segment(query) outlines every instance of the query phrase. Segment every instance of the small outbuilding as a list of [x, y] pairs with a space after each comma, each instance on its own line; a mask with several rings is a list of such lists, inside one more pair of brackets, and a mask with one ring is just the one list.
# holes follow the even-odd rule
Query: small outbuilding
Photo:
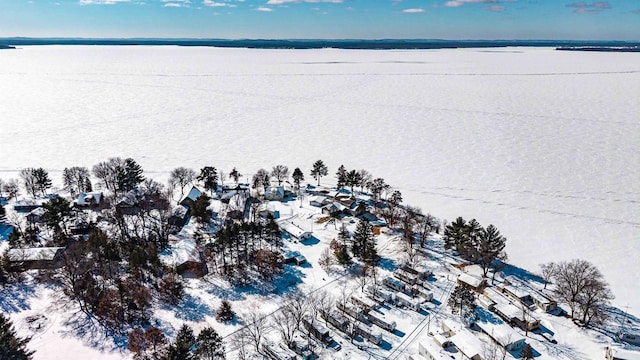
[[33, 269], [55, 269], [59, 268], [63, 265], [64, 247], [43, 247], [39, 248], [27, 248], [11, 249], [7, 252], [8, 266], [11, 270], [21, 271]]

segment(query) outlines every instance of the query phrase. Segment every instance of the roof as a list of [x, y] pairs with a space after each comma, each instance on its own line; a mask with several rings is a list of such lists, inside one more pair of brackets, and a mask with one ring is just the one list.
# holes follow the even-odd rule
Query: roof
[[193, 239], [187, 238], [179, 239], [173, 236], [173, 238], [178, 240], [173, 244], [171, 244], [170, 249], [168, 253], [164, 253], [161, 257], [164, 262], [169, 265], [179, 265], [184, 263], [188, 261], [194, 261], [199, 262], [200, 260], [199, 252], [195, 242]]
[[430, 354], [432, 359], [437, 360], [448, 360], [455, 359], [454, 354], [445, 350], [445, 349], [439, 346], [433, 341], [426, 339], [428, 340], [420, 341], [420, 345], [426, 352]]
[[43, 247], [41, 248], [32, 248], [10, 249], [7, 253], [8, 259], [11, 261], [26, 261], [49, 260], [53, 260], [57, 254], [61, 251], [65, 249], [64, 247]]
[[324, 196], [318, 195], [313, 197], [308, 201], [313, 202], [314, 202], [322, 204], [323, 202], [328, 200], [328, 198]]
[[270, 186], [265, 189], [265, 193], [264, 196], [267, 197], [284, 197], [284, 187], [280, 186], [274, 187], [275, 186]]
[[100, 203], [103, 195], [102, 192], [89, 192], [85, 193], [81, 193], [76, 201], [77, 206], [78, 205], [85, 206]]
[[190, 191], [183, 201], [188, 199], [194, 201], [195, 201], [202, 195], [202, 191], [201, 191], [197, 188], [194, 185]]
[[464, 273], [463, 273], [458, 276], [458, 281], [465, 283], [474, 287], [478, 287], [482, 284], [484, 280], [468, 274]]
[[334, 211], [341, 212], [345, 210], [346, 208], [345, 206], [337, 202], [333, 202], [333, 203], [327, 205], [322, 208], [324, 208], [332, 212]]
[[465, 329], [460, 329], [455, 335], [449, 338], [449, 342], [450, 341], [455, 344], [456, 348], [462, 352], [467, 358], [472, 358], [481, 355], [483, 352], [483, 344], [474, 334], [469, 331]]
[[612, 353], [614, 359], [635, 360], [640, 360], [640, 352], [623, 349], [611, 349], [611, 353]]
[[280, 228], [285, 231], [293, 237], [299, 239], [304, 236], [311, 235], [311, 231], [306, 231], [292, 223], [287, 222], [283, 222], [279, 224]]
[[511, 304], [506, 304], [503, 303], [499, 304], [495, 304], [494, 309], [500, 313], [501, 313], [510, 318], [514, 318], [522, 320], [524, 320], [523, 317], [522, 310], [520, 309], [516, 306]]
[[510, 326], [503, 323], [497, 324], [481, 322], [475, 323], [487, 334], [502, 346], [505, 347], [509, 345], [520, 341], [524, 341], [524, 337], [523, 337]]

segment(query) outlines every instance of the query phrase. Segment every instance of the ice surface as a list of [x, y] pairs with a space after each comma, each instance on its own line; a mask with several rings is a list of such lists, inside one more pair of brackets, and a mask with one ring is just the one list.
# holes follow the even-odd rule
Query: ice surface
[[581, 257], [597, 265], [611, 284], [619, 307], [630, 305], [630, 312], [640, 315], [640, 268], [637, 261], [640, 254], [640, 53], [557, 52], [550, 48], [500, 49], [491, 52], [473, 49], [425, 51], [275, 50], [154, 47], [43, 46], [0, 52], [0, 178], [15, 177], [19, 168], [44, 166], [59, 183], [64, 166], [90, 166], [111, 156], [132, 156], [150, 176], [164, 177], [175, 166], [201, 167], [210, 164], [228, 172], [235, 166], [245, 175], [278, 164], [301, 168], [309, 180], [310, 164], [322, 158], [333, 174], [341, 163], [348, 168], [365, 168], [402, 191], [405, 201], [441, 218], [474, 217], [483, 225], [494, 223], [509, 240], [507, 249], [511, 262], [534, 271], [543, 262]]

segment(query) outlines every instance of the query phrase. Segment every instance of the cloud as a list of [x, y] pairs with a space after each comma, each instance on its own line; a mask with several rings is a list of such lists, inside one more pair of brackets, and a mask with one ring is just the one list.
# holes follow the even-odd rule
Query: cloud
[[268, 0], [267, 5], [280, 5], [288, 3], [342, 3], [345, 1], [343, 0]]
[[425, 11], [425, 9], [419, 8], [410, 8], [402, 10], [403, 13], [424, 13]]
[[501, 1], [497, 0], [450, 0], [445, 3], [445, 6], [450, 7], [458, 7], [462, 6], [467, 3], [494, 3], [498, 3]]
[[486, 10], [493, 12], [501, 12], [505, 11], [505, 7], [501, 5], [491, 5], [493, 6], [486, 7]]
[[111, 5], [119, 3], [123, 3], [130, 2], [130, 0], [79, 0], [79, 4], [82, 5]]
[[583, 2], [576, 2], [564, 5], [566, 7], [571, 8], [575, 8], [574, 13], [579, 14], [597, 13], [603, 10], [611, 9], [609, 2], [598, 1], [590, 4]]
[[190, 7], [187, 5], [184, 4], [186, 3], [173, 3], [169, 2], [162, 5], [165, 7], [178, 7], [176, 8], [185, 7]]
[[203, 0], [203, 5], [211, 7], [229, 7], [234, 8], [238, 6], [236, 5], [231, 3], [225, 2], [217, 2], [213, 0]]
[[271, 8], [263, 6], [260, 6], [255, 9], [256, 11], [267, 12], [271, 12], [274, 10]]

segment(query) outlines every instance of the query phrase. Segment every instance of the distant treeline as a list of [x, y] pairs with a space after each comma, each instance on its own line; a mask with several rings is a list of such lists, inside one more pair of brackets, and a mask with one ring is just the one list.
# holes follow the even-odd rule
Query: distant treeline
[[605, 52], [640, 52], [640, 46], [627, 46], [623, 47], [617, 46], [605, 46], [607, 47], [599, 46], [573, 46], [569, 47], [559, 47], [555, 50], [566, 51], [582, 51]]
[[311, 40], [297, 39], [241, 39], [237, 40], [219, 39], [166, 39], [138, 38], [116, 39], [82, 38], [36, 38], [14, 37], [12, 38], [0, 38], [0, 44], [17, 46], [26, 45], [149, 45], [160, 46], [164, 45], [183, 46], [201, 46], [235, 48], [291, 49], [317, 49], [322, 48], [386, 50], [395, 49], [436, 49], [459, 48], [489, 48], [513, 46], [536, 47], [554, 47], [558, 48], [593, 47], [607, 48], [616, 47], [635, 47], [640, 46], [639, 42], [611, 41], [582, 41], [560, 40], [451, 40], [429, 39], [391, 39], [369, 40], [346, 39], [336, 40], [315, 39]]

